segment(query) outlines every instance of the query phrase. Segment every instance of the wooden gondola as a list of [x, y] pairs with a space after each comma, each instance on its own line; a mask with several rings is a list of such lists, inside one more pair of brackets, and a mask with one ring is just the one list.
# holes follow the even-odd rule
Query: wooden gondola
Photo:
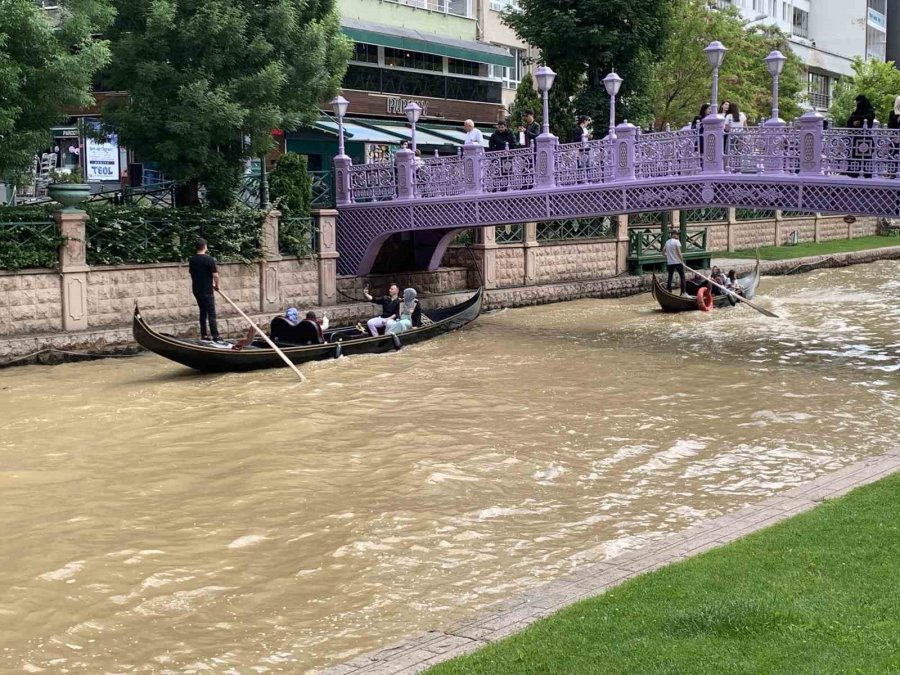
[[[651, 293], [659, 304], [664, 312], [676, 312], [700, 310], [695, 294], [681, 295], [667, 291], [663, 283], [653, 274]], [[757, 260], [756, 267], [751, 272], [738, 276], [738, 282], [743, 290], [743, 297], [751, 301], [759, 283], [759, 261]], [[730, 307], [737, 303], [724, 294], [713, 295], [713, 308], [719, 308]], [[692, 290], [697, 291], [688, 287], [688, 293]]]
[[[462, 327], [474, 320], [481, 312], [483, 300], [483, 289], [479, 288], [472, 297], [455, 306], [423, 312], [422, 325], [399, 334], [373, 337], [367, 333], [361, 333], [355, 326], [326, 331], [324, 343], [294, 344], [282, 338], [278, 342], [279, 349], [295, 364], [361, 354], [375, 354], [394, 351], [405, 345], [421, 342]], [[239, 349], [232, 348], [234, 341], [229, 342], [229, 347], [216, 346], [193, 339], [180, 338], [153, 330], [142, 317], [139, 308], [135, 306], [133, 321], [133, 335], [139, 345], [161, 356], [202, 372], [241, 372], [267, 368], [286, 367], [284, 361], [262, 340], [255, 340], [250, 344]], [[273, 325], [283, 320], [279, 317], [275, 317]]]

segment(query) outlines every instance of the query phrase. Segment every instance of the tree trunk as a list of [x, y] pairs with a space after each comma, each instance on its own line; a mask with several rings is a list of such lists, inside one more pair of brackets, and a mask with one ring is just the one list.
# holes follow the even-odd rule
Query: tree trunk
[[199, 182], [195, 179], [177, 184], [174, 190], [175, 206], [180, 207], [195, 207], [200, 206], [199, 191]]

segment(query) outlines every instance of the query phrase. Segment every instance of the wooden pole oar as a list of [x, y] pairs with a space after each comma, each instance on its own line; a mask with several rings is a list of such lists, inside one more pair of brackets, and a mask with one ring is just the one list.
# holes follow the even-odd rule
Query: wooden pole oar
[[303, 383], [305, 381], [305, 377], [280, 349], [272, 341], [267, 334], [240, 309], [222, 290], [216, 289], [223, 298], [233, 307], [285, 362], [297, 375]]
[[695, 274], [725, 292], [731, 297], [750, 306], [750, 307], [767, 316], [774, 318], [779, 318], [778, 315], [756, 304], [712, 280], [712, 279], [684, 265], [686, 270]]

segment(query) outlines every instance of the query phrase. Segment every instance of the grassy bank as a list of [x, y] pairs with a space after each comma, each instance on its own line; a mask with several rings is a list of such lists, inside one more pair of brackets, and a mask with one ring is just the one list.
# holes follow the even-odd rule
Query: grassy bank
[[599, 597], [578, 603], [500, 643], [431, 669], [431, 675], [474, 673], [782, 673], [900, 673], [900, 475], [895, 475], [723, 548], [633, 580]]
[[[900, 246], [900, 238], [888, 236], [877, 236], [873, 235], [854, 239], [842, 239], [816, 243], [812, 242], [799, 244], [794, 246], [764, 247], [759, 249], [760, 259], [765, 260], [782, 260], [809, 256], [826, 255], [894, 246]], [[712, 254], [714, 258], [741, 258], [756, 259], [756, 248], [731, 252], [723, 251]]]

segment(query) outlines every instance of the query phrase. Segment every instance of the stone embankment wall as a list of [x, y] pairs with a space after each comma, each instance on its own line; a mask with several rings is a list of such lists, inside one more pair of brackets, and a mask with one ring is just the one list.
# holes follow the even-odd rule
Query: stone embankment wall
[[[650, 277], [627, 277], [628, 218], [621, 216], [614, 238], [538, 242], [536, 223], [525, 224], [521, 243], [497, 244], [493, 227], [478, 229], [476, 243], [470, 247], [450, 247], [443, 260], [445, 266], [435, 271], [352, 277], [336, 277], [335, 212], [320, 213], [320, 249], [311, 259], [298, 259], [270, 253], [277, 250], [277, 221], [266, 226], [265, 259], [254, 264], [221, 264], [222, 288], [246, 312], [264, 323], [287, 307], [326, 308], [336, 323], [352, 323], [371, 314], [372, 305], [362, 301], [362, 287], [369, 285], [374, 295], [382, 293], [389, 282], [416, 288], [426, 298], [426, 306], [448, 306], [465, 296], [457, 292], [483, 283], [488, 290], [486, 308], [521, 306], [588, 297], [616, 297], [648, 290]], [[196, 334], [196, 311], [186, 265], [168, 263], [98, 267], [86, 266], [77, 215], [61, 214], [60, 228], [70, 240], [61, 251], [59, 270], [26, 270], [18, 273], [0, 272], [0, 360], [48, 347], [99, 350], [130, 343], [130, 324], [135, 301], [153, 325], [176, 334]], [[732, 209], [727, 222], [692, 224], [691, 228], [707, 227], [709, 249], [719, 251], [787, 243], [794, 234], [798, 242], [865, 236], [875, 232], [875, 219], [864, 218], [848, 223], [841, 217], [804, 217], [736, 222]], [[221, 298], [218, 303], [222, 333], [235, 335], [245, 330], [245, 324]], [[860, 252], [853, 257], [833, 256], [828, 265], [868, 260]], [[781, 266], [796, 267], [797, 261], [763, 264], [765, 272], [777, 274]], [[873, 254], [877, 258], [900, 257], [900, 249], [886, 249]]]

